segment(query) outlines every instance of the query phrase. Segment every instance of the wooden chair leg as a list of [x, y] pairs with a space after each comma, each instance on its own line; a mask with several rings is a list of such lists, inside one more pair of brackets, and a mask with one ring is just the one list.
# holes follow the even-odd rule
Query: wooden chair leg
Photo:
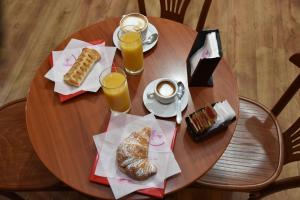
[[254, 192], [256, 193], [250, 193], [249, 196], [248, 200], [257, 200], [263, 198], [261, 197], [259, 192]]
[[25, 200], [25, 199], [21, 197], [21, 196], [14, 192], [0, 192], [0, 195], [4, 196], [9, 199], [14, 200]]
[[300, 187], [300, 176], [295, 176], [297, 177], [292, 177], [279, 180], [271, 184], [265, 188], [259, 191], [251, 192], [249, 196], [249, 200], [254, 200], [262, 198], [274, 193], [289, 189]]

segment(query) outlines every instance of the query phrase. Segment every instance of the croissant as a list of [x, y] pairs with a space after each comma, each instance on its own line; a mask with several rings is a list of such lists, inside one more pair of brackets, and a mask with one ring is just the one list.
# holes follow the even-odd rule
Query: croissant
[[64, 81], [68, 84], [74, 86], [79, 87], [87, 76], [88, 74], [91, 70], [95, 62], [99, 60], [101, 57], [99, 53], [96, 50], [87, 48], [83, 48], [82, 52], [76, 60], [76, 61], [72, 66], [68, 72], [64, 75]]
[[146, 127], [141, 130], [134, 132], [121, 143], [118, 147], [116, 155], [117, 163], [119, 169], [124, 173], [130, 177], [136, 180], [140, 181], [145, 180], [151, 176], [156, 174], [157, 170], [156, 166], [151, 163], [148, 158], [148, 154], [149, 142], [151, 134], [151, 128]]

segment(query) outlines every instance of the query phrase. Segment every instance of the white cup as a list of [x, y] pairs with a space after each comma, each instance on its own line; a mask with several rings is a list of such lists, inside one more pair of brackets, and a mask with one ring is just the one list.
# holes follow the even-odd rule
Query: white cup
[[177, 92], [178, 88], [177, 84], [174, 80], [166, 78], [159, 80], [155, 85], [154, 90], [152, 93], [148, 93], [147, 96], [150, 99], [155, 99], [161, 103], [164, 104], [169, 104], [174, 102]]
[[127, 31], [123, 28], [130, 26], [134, 26], [135, 30], [141, 32], [142, 38], [144, 41], [146, 38], [148, 27], [148, 21], [147, 17], [139, 13], [129, 13], [131, 14], [124, 15], [120, 21], [120, 29], [123, 31]]

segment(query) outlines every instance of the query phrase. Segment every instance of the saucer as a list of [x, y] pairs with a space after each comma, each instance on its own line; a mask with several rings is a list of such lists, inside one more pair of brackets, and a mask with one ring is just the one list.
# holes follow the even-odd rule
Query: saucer
[[[120, 29], [119, 25], [114, 32], [113, 35], [113, 42], [116, 47], [120, 50], [120, 47], [119, 46], [117, 33], [118, 33]], [[148, 28], [148, 29], [146, 36], [146, 38], [150, 37], [150, 35], [154, 34], [152, 33], [157, 33], [158, 35], [158, 32], [154, 25], [153, 26], [150, 22]], [[155, 46], [158, 40], [158, 37], [157, 40], [150, 44], [144, 44], [143, 47], [143, 52], [146, 52], [151, 49]]]
[[[165, 118], [172, 117], [176, 116], [176, 109], [177, 97], [176, 99], [173, 103], [167, 104], [162, 104], [155, 99], [149, 99], [147, 96], [147, 94], [153, 92], [156, 83], [162, 79], [156, 79], [148, 84], [145, 89], [143, 95], [143, 102], [148, 111], [159, 117]], [[183, 111], [186, 107], [188, 103], [188, 94], [189, 93], [185, 92], [181, 100], [181, 111]]]

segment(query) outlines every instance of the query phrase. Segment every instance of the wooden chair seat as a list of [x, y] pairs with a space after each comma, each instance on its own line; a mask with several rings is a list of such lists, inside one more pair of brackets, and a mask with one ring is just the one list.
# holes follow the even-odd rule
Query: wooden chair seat
[[262, 105], [245, 98], [240, 98], [240, 117], [237, 124], [236, 130], [228, 147], [224, 153], [211, 170], [210, 170], [196, 182], [203, 185], [216, 187], [222, 189], [226, 189], [234, 187], [239, 190], [249, 190], [261, 188], [274, 181], [279, 174], [280, 173], [283, 160], [281, 143], [281, 133], [277, 121], [269, 111]]
[[32, 190], [48, 188], [59, 184], [61, 182], [50, 173], [37, 157], [33, 149], [26, 132], [25, 113], [25, 109], [26, 99], [22, 99], [10, 103], [0, 107], [0, 153], [1, 160], [0, 161], [0, 190], [5, 191], [13, 191]]
[[[300, 160], [300, 115], [285, 131], [281, 132], [277, 121], [277, 117], [288, 104], [293, 97], [299, 92], [300, 84], [300, 75], [299, 73], [271, 110], [256, 102], [245, 98], [240, 98], [240, 115], [235, 132], [229, 146], [224, 153], [211, 170], [197, 181], [193, 186], [197, 187], [205, 185], [214, 188], [224, 189], [234, 191], [250, 191], [249, 200], [255, 200], [280, 191], [300, 187], [300, 176], [291, 177], [278, 180], [275, 180], [281, 172], [283, 165]], [[300, 52], [291, 56], [289, 60], [300, 69]]]

